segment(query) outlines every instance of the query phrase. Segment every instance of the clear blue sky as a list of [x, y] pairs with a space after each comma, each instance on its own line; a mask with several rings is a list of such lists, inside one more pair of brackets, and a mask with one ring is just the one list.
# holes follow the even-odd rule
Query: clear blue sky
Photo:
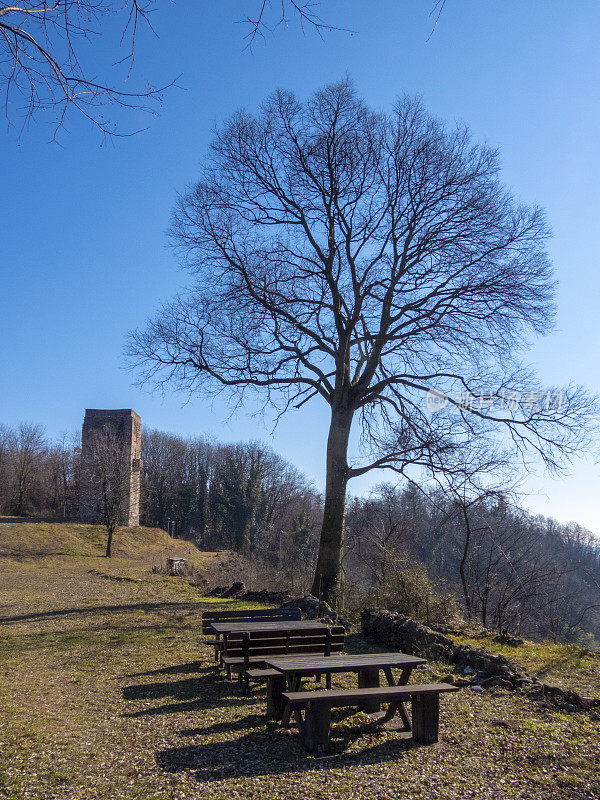
[[[226, 406], [176, 396], [154, 397], [131, 387], [131, 377], [121, 369], [121, 350], [126, 330], [142, 323], [161, 299], [171, 296], [184, 281], [164, 240], [176, 192], [196, 177], [214, 124], [242, 105], [253, 108], [276, 86], [294, 89], [301, 97], [349, 71], [362, 95], [374, 107], [389, 108], [398, 92], [420, 93], [429, 109], [446, 119], [466, 121], [477, 137], [501, 148], [505, 181], [521, 199], [545, 205], [554, 233], [551, 250], [560, 284], [558, 331], [532, 348], [531, 357], [545, 383], [580, 382], [600, 393], [598, 317], [600, 278], [597, 238], [600, 225], [600, 5], [595, 1], [515, 0], [493, 3], [476, 0], [449, 0], [431, 39], [433, 0], [326, 1], [321, 5], [324, 18], [358, 32], [303, 36], [295, 23], [245, 51], [242, 28], [234, 22], [259, 3], [252, 0], [213, 3], [180, 1], [162, 4], [152, 21], [161, 38], [140, 38], [134, 75], [164, 82], [181, 73], [184, 89], [168, 92], [161, 116], [141, 121], [151, 126], [147, 132], [103, 146], [96, 131], [73, 116], [58, 145], [50, 143], [51, 130], [42, 117], [19, 141], [11, 132], [4, 134], [0, 157], [1, 247], [0, 254], [0, 421], [11, 424], [21, 420], [40, 421], [51, 436], [80, 427], [85, 407], [134, 407], [146, 425], [180, 433], [209, 434], [223, 440], [258, 438], [267, 441], [322, 486], [327, 414], [318, 403], [283, 420], [271, 438], [269, 422], [241, 414], [229, 420]], [[576, 464], [570, 477], [557, 482], [532, 474], [528, 507], [565, 521], [574, 519], [600, 533], [599, 466], [590, 460]], [[366, 479], [352, 488], [359, 492], [369, 487]]]

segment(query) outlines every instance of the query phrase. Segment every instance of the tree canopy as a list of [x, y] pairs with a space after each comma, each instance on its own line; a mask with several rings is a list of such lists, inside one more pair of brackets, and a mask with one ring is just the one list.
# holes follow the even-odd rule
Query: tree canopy
[[[553, 277], [546, 249], [548, 228], [541, 208], [519, 204], [501, 183], [498, 152], [474, 141], [465, 127], [450, 127], [426, 112], [419, 98], [402, 97], [390, 114], [371, 110], [357, 95], [349, 78], [319, 90], [305, 103], [286, 91], [276, 91], [255, 115], [242, 109], [217, 130], [202, 176], [177, 202], [171, 233], [173, 244], [194, 278], [188, 290], [164, 306], [144, 330], [133, 333], [129, 349], [144, 381], [165, 382], [185, 391], [234, 392], [239, 403], [253, 389], [281, 413], [319, 397], [331, 407], [324, 518], [314, 591], [329, 596], [337, 580], [347, 480], [373, 469], [423, 467], [433, 471], [463, 469], [465, 448], [504, 431], [501, 448], [523, 458], [533, 451], [553, 470], [583, 445], [591, 401], [579, 389], [541, 391], [532, 372], [519, 359], [531, 336], [550, 331], [553, 319]], [[348, 464], [348, 436], [356, 416], [362, 425], [363, 460]]]

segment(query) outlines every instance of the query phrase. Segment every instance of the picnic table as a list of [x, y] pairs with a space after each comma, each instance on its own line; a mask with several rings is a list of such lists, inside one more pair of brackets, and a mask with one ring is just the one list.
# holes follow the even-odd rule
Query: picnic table
[[214, 632], [218, 635], [223, 635], [231, 633], [263, 633], [273, 631], [306, 631], [315, 630], [320, 631], [327, 630], [328, 625], [319, 621], [309, 620], [304, 621], [298, 620], [287, 620], [262, 622], [257, 620], [249, 621], [240, 620], [239, 622], [213, 622], [211, 626]]
[[[283, 695], [287, 686], [288, 691], [299, 692], [302, 678], [317, 674], [324, 674], [330, 679], [331, 674], [352, 672], [358, 674], [358, 684], [361, 689], [380, 687], [380, 671], [382, 670], [390, 687], [406, 685], [414, 668], [427, 663], [426, 659], [397, 652], [393, 653], [374, 653], [350, 655], [346, 654], [333, 654], [329, 656], [312, 655], [279, 657], [265, 657], [267, 666], [281, 675], [279, 679], [272, 675], [269, 681], [270, 714], [281, 718], [284, 725], [289, 725], [291, 710]], [[384, 718], [389, 719], [398, 711], [406, 728], [411, 729], [409, 717], [402, 702], [392, 702]], [[364, 711], [372, 713], [380, 710], [380, 701], [374, 692], [372, 697], [366, 696], [361, 705]], [[397, 683], [394, 679], [393, 668], [402, 669]]]
[[[232, 622], [238, 623], [242, 622], [247, 623], [255, 621], [268, 622], [295, 621], [301, 620], [301, 613], [299, 608], [291, 606], [285, 606], [280, 608], [270, 609], [256, 609], [208, 611], [202, 613], [202, 630], [204, 635], [215, 635], [213, 624]], [[222, 648], [224, 643], [219, 634], [214, 638], [203, 639], [203, 643], [214, 647], [216, 661], [220, 661]]]
[[299, 620], [263, 622], [257, 620], [249, 622], [235, 621], [213, 623], [212, 627], [217, 636], [223, 636], [223, 646], [221, 656], [221, 663], [230, 679], [233, 670], [237, 672], [240, 687], [248, 692], [252, 669], [264, 664], [266, 656], [305, 655], [311, 654], [322, 655], [329, 655], [343, 650], [344, 638], [344, 629], [340, 626], [333, 626], [314, 620], [303, 621]]

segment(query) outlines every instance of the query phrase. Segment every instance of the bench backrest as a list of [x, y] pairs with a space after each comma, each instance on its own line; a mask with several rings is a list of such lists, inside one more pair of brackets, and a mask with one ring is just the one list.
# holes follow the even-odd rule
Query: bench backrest
[[217, 622], [225, 623], [230, 622], [248, 621], [275, 622], [287, 620], [297, 621], [301, 621], [301, 613], [299, 608], [295, 607], [284, 607], [286, 608], [213, 611], [202, 612], [202, 633], [205, 635], [212, 633], [212, 623]]
[[344, 647], [345, 629], [341, 626], [333, 626], [323, 630], [281, 630], [256, 633], [232, 633], [225, 636], [223, 655], [244, 658], [245, 669], [249, 667], [249, 658], [265, 656], [305, 655], [316, 654], [329, 655], [342, 652]]

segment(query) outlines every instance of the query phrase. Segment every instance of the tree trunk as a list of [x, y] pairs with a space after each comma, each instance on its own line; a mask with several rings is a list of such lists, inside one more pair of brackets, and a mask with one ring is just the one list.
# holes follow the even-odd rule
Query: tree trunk
[[311, 594], [325, 600], [330, 599], [337, 585], [339, 574], [345, 512], [346, 492], [348, 477], [347, 455], [349, 435], [353, 416], [352, 411], [333, 409], [327, 445], [326, 476], [326, 486], [323, 518], [317, 563]]
[[108, 528], [108, 534], [106, 550], [106, 557], [109, 558], [111, 557], [111, 552], [113, 535], [114, 531], [113, 528]]
[[466, 574], [466, 564], [469, 552], [470, 545], [471, 531], [467, 508], [462, 504], [461, 509], [465, 524], [465, 536], [462, 556], [460, 561], [459, 570], [463, 591], [465, 605], [468, 618], [472, 619], [472, 609]]

